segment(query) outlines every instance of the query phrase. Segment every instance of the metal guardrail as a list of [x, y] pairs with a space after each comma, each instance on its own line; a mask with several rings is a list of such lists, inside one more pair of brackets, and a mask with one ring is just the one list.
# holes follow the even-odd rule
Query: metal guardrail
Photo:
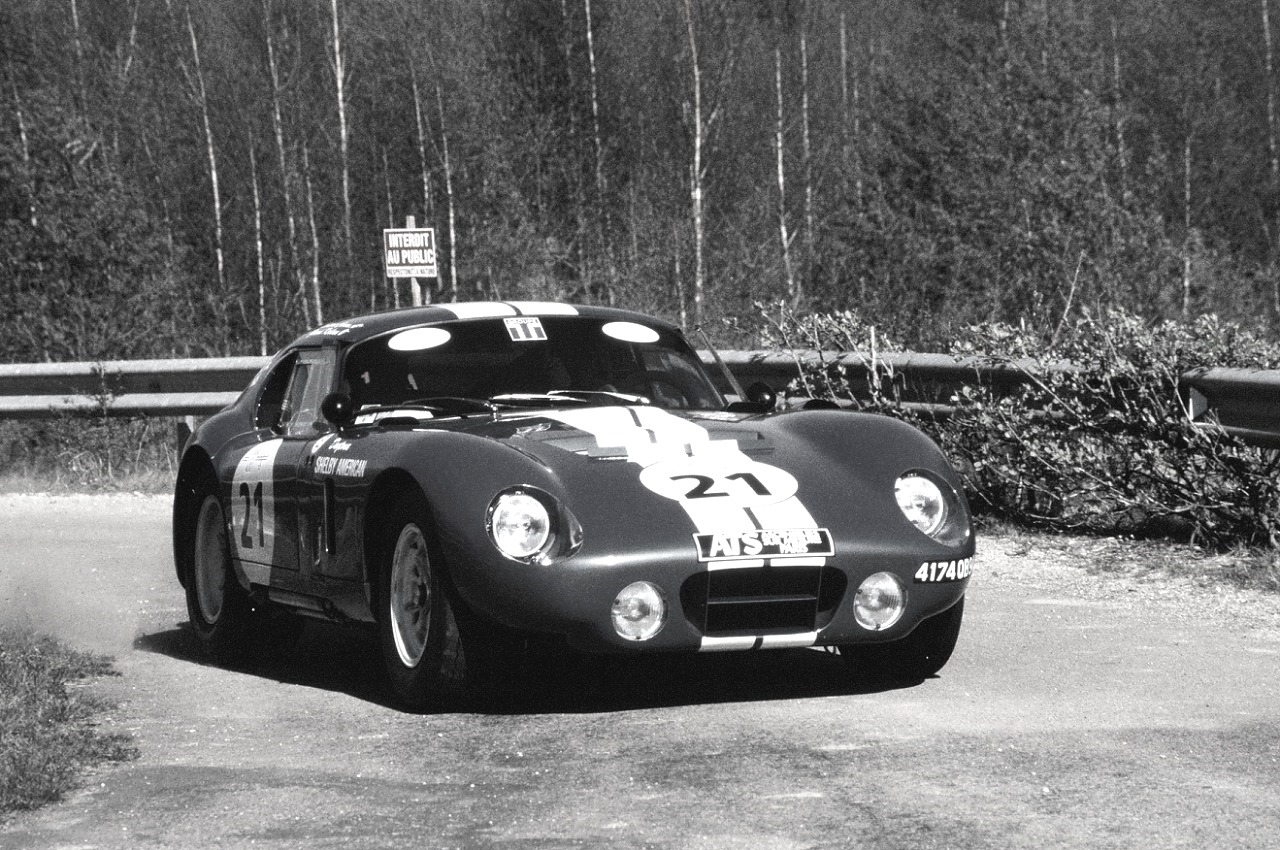
[[[0, 418], [31, 419], [81, 415], [189, 417], [211, 415], [233, 401], [269, 358], [248, 357], [0, 365]], [[1254, 445], [1280, 449], [1280, 371], [1213, 368], [1190, 371], [1183, 376], [1182, 398], [1194, 422], [1216, 422], [1228, 432]], [[910, 353], [876, 356], [873, 369], [882, 380], [892, 376], [902, 389], [905, 402], [942, 408], [959, 386], [975, 383], [1006, 390], [1028, 381], [1030, 364], [994, 364], [984, 358], [959, 358], [944, 354]], [[805, 350], [792, 352], [742, 351], [720, 352], [727, 367], [744, 387], [761, 380], [778, 390], [800, 375], [800, 365], [843, 365], [848, 378], [856, 384], [868, 378], [873, 368], [870, 355]], [[700, 354], [718, 380], [718, 370], [708, 352]], [[1059, 363], [1046, 367], [1051, 370], [1071, 370], [1071, 364]]]
[[53, 363], [0, 365], [0, 417], [15, 419], [47, 418], [64, 415], [158, 416], [207, 416], [230, 404], [268, 361], [265, 357], [216, 358]]
[[1184, 402], [1193, 422], [1215, 421], [1229, 433], [1248, 444], [1268, 448], [1280, 448], [1280, 371], [1215, 367], [1193, 370], [1182, 375]]

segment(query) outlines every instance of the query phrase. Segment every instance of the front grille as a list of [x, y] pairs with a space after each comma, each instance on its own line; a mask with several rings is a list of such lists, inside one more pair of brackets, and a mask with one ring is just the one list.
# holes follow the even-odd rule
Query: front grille
[[828, 567], [794, 567], [788, 566], [718, 570], [691, 577], [681, 589], [681, 601], [686, 618], [706, 636], [726, 636], [788, 634], [816, 631], [829, 621], [843, 594], [846, 583], [841, 572]]

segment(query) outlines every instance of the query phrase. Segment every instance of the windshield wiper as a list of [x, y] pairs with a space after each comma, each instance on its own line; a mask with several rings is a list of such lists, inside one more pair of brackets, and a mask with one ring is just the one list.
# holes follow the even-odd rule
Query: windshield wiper
[[476, 413], [491, 414], [496, 412], [496, 406], [486, 401], [472, 398], [452, 396], [435, 396], [390, 403], [366, 405], [356, 412], [357, 417], [373, 414], [385, 413], [404, 410], [422, 410], [447, 416], [463, 416]]
[[493, 404], [508, 407], [548, 407], [563, 406], [569, 404], [586, 406], [609, 405], [647, 405], [651, 403], [649, 399], [641, 396], [613, 391], [569, 389], [565, 390], [553, 390], [543, 393], [509, 393], [492, 396], [489, 400]]

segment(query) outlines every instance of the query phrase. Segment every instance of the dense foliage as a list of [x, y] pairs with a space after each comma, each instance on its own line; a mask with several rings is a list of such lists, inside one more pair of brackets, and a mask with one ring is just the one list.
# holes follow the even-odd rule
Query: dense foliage
[[1059, 4], [1021, 0], [639, 0], [444, 0], [392, 4], [373, 0], [164, 0], [8, 0], [0, 14], [0, 361], [261, 352], [322, 319], [408, 302], [409, 292], [381, 276], [380, 230], [411, 215], [438, 228], [443, 261], [433, 298], [572, 298], [643, 307], [690, 324], [750, 316], [752, 300], [781, 297], [800, 307], [898, 317], [920, 342], [987, 317], [1041, 329], [1120, 306], [1152, 321], [1214, 313], [1276, 326], [1280, 306], [1276, 257], [1279, 198], [1269, 0], [1075, 0]]
[[[1154, 325], [1118, 309], [1099, 316], [1087, 315], [1056, 329], [1052, 338], [996, 322], [964, 328], [951, 347], [951, 353], [1014, 369], [1025, 378], [1010, 390], [974, 379], [936, 400], [951, 406], [950, 414], [935, 418], [904, 402], [922, 400], [881, 364], [854, 378], [842, 365], [811, 369], [803, 378], [804, 391], [909, 420], [931, 433], [962, 471], [974, 507], [995, 516], [1052, 528], [1173, 536], [1211, 544], [1260, 543], [1275, 546], [1280, 539], [1280, 459], [1275, 452], [1247, 447], [1217, 427], [1193, 425], [1178, 391], [1183, 372], [1203, 366], [1280, 367], [1280, 348], [1211, 316], [1187, 324], [1170, 320]], [[868, 351], [874, 338], [877, 357], [900, 348], [853, 313], [799, 317], [784, 309], [774, 313], [774, 345]]]

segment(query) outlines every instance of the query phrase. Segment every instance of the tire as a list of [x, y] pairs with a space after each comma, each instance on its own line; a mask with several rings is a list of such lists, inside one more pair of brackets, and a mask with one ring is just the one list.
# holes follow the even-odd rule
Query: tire
[[840, 655], [859, 678], [888, 682], [917, 682], [933, 676], [944, 667], [952, 655], [957, 642], [963, 617], [964, 601], [963, 596], [955, 605], [943, 612], [924, 620], [906, 637], [888, 643], [843, 645], [840, 649]]
[[197, 491], [195, 500], [198, 504], [191, 530], [191, 547], [187, 564], [186, 601], [191, 628], [204, 654], [218, 664], [228, 664], [244, 659], [253, 645], [255, 611], [249, 594], [240, 584], [232, 567], [226, 520], [220, 500], [212, 488], [207, 486]]
[[421, 499], [403, 499], [394, 506], [385, 527], [388, 535], [380, 565], [377, 601], [377, 619], [381, 652], [393, 691], [399, 700], [409, 708], [423, 710], [442, 707], [463, 692], [467, 677], [467, 659], [444, 572], [443, 560], [430, 530], [426, 508]]

